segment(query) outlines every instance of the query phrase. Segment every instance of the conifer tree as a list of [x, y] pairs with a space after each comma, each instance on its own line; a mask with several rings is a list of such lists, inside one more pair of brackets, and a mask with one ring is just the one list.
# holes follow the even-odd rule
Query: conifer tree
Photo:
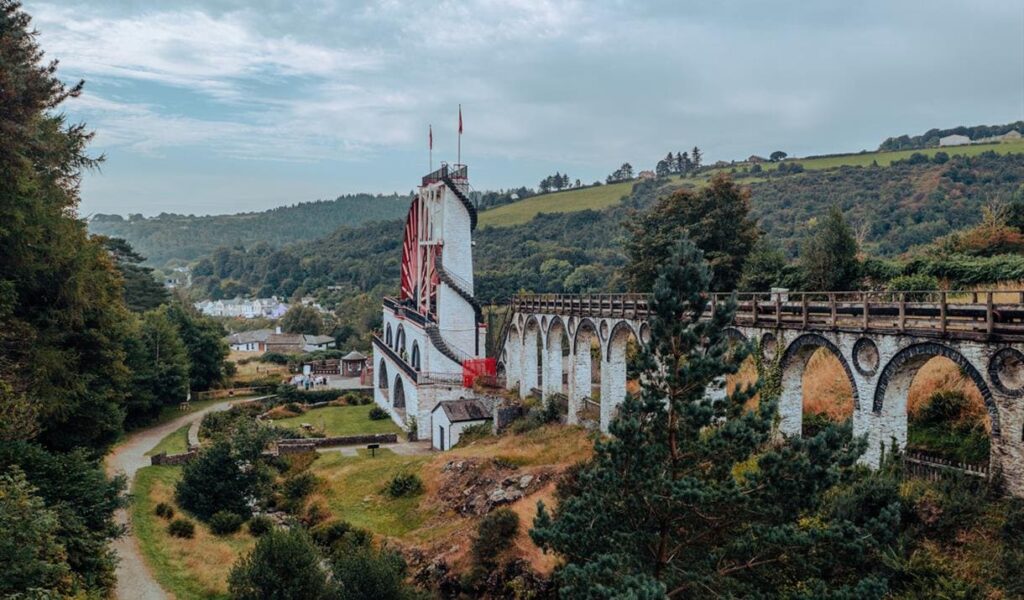
[[[730, 343], [724, 332], [734, 313], [734, 306], [721, 302], [711, 314], [705, 294], [710, 275], [699, 250], [686, 239], [678, 244], [658, 279], [651, 302], [650, 339], [637, 360], [643, 374], [641, 397], [626, 397], [610, 427], [611, 437], [595, 443], [595, 457], [559, 488], [557, 509], [550, 513], [541, 502], [531, 535], [536, 544], [563, 557], [565, 564], [556, 574], [563, 598], [682, 598], [719, 597], [881, 598], [887, 588], [880, 555], [894, 546], [900, 517], [897, 485], [883, 483], [856, 489], [854, 462], [864, 447], [862, 442], [849, 442], [841, 427], [830, 426], [811, 439], [776, 440], [773, 430], [776, 400], [762, 397], [756, 409], [747, 410], [751, 389], [741, 389], [716, 402], [705, 393], [718, 378], [735, 372], [750, 348]], [[853, 481], [854, 491], [834, 493], [844, 501], [829, 504], [827, 495], [843, 480]]]
[[806, 284], [809, 289], [818, 290], [840, 291], [855, 289], [859, 278], [860, 265], [857, 259], [858, 246], [852, 229], [847, 223], [838, 207], [832, 206], [824, 222], [819, 224], [813, 235], [806, 243], [801, 254], [801, 262], [806, 275]]

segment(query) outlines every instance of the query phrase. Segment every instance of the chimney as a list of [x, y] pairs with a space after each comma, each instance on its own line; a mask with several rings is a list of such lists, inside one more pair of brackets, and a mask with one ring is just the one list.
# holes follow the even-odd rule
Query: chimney
[[276, 326], [275, 331], [276, 334], [280, 334], [282, 333], [281, 329], [280, 325]]

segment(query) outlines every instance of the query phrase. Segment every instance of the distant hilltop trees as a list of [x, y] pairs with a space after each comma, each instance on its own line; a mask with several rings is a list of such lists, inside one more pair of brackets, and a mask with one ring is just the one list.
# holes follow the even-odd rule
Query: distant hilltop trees
[[679, 175], [686, 176], [697, 172], [702, 164], [703, 155], [699, 147], [695, 146], [690, 152], [676, 152], [673, 156], [673, 152], [669, 152], [666, 157], [658, 162], [655, 169], [655, 174], [659, 177], [667, 177], [671, 175]]
[[961, 126], [949, 129], [932, 129], [921, 135], [915, 136], [902, 135], [897, 137], [889, 137], [879, 145], [879, 151], [890, 151], [914, 149], [920, 149], [939, 146], [939, 139], [951, 135], [962, 135], [974, 140], [1004, 135], [1012, 131], [1018, 131], [1024, 134], [1024, 120], [1002, 125]]

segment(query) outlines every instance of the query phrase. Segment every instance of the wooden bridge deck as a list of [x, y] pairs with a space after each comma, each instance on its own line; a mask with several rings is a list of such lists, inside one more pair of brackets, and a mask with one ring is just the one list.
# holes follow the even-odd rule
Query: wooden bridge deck
[[[1018, 291], [968, 291], [856, 292], [765, 292], [715, 293], [709, 295], [709, 307], [732, 300], [736, 302], [735, 325], [742, 326], [812, 330], [831, 330], [911, 335], [952, 339], [1024, 342], [1024, 290]], [[539, 294], [515, 296], [511, 301], [512, 310], [527, 313], [541, 313], [580, 317], [646, 319], [649, 315], [648, 294], [585, 294], [581, 295]]]

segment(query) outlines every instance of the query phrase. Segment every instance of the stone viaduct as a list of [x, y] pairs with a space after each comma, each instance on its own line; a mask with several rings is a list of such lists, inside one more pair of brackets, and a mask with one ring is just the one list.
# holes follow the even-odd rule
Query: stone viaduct
[[[877, 292], [711, 294], [712, 305], [734, 297], [738, 305], [733, 331], [737, 339], [752, 342], [765, 361], [781, 369], [779, 430], [786, 435], [802, 434], [802, 377], [812, 353], [823, 348], [839, 360], [853, 389], [853, 435], [867, 435], [868, 449], [862, 461], [876, 466], [890, 446], [904, 447], [907, 439], [907, 394], [917, 371], [929, 360], [940, 355], [951, 360], [974, 382], [983, 397], [991, 426], [990, 472], [1002, 472], [1008, 491], [1024, 497], [1024, 292]], [[648, 341], [647, 296], [626, 294], [620, 295], [522, 295], [512, 299], [498, 368], [505, 372], [506, 386], [525, 396], [538, 388], [544, 397], [565, 392], [569, 400], [569, 422], [576, 422], [581, 407], [591, 401], [594, 353], [600, 355], [599, 425], [605, 432], [616, 408], [627, 394], [626, 355], [629, 340]], [[563, 365], [563, 345], [568, 347], [568, 365]]]

